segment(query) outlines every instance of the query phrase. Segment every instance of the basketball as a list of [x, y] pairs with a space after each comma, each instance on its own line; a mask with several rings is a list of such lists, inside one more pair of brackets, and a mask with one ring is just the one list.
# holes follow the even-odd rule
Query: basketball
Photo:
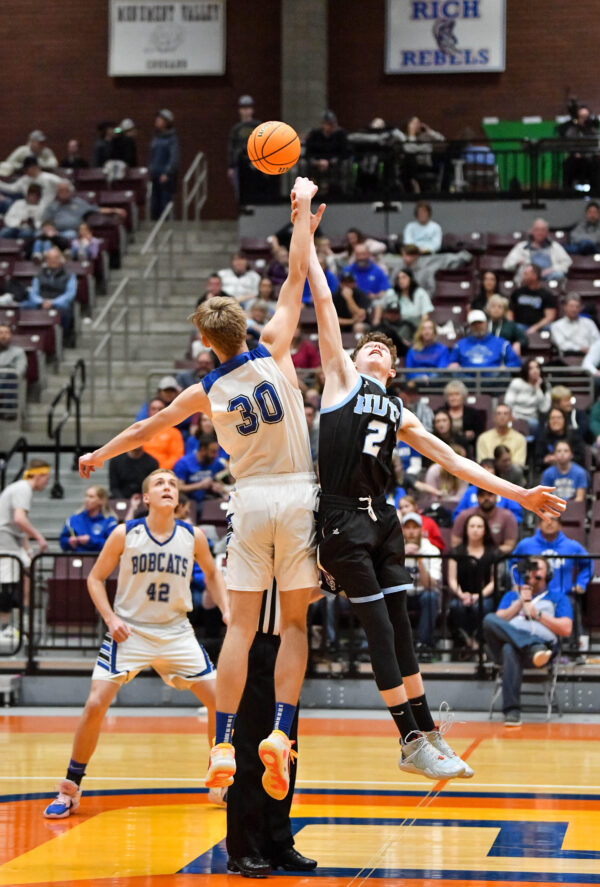
[[286, 123], [279, 121], [270, 121], [259, 124], [251, 134], [248, 139], [247, 147], [249, 159], [256, 168], [262, 172], [271, 175], [278, 175], [284, 173], [297, 163], [301, 148], [299, 137], [294, 129]]

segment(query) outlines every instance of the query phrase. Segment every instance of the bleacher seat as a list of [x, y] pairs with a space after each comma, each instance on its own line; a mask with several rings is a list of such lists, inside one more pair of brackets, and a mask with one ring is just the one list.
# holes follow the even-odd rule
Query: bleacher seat
[[466, 250], [472, 253], [485, 253], [487, 246], [487, 237], [484, 232], [472, 231], [473, 232], [460, 233], [456, 234], [448, 232], [443, 235], [441, 252], [454, 252]]
[[571, 257], [573, 261], [568, 273], [568, 278], [589, 278], [594, 279], [600, 276], [600, 253], [588, 256], [572, 255]]
[[136, 196], [134, 190], [119, 189], [101, 190], [97, 196], [97, 204], [102, 207], [113, 207], [123, 209], [127, 212], [126, 226], [128, 231], [135, 232], [138, 226], [138, 211], [136, 201]]
[[45, 357], [39, 334], [13, 333], [11, 341], [12, 345], [17, 345], [24, 349], [27, 359], [27, 366], [26, 379], [29, 386], [44, 383]]
[[435, 288], [433, 298], [434, 305], [440, 303], [449, 301], [452, 302], [469, 303], [473, 298], [475, 294], [475, 287], [472, 278], [457, 279], [451, 280], [436, 277]]
[[37, 335], [42, 350], [47, 356], [60, 358], [62, 353], [62, 330], [59, 312], [55, 309], [40, 309], [19, 309], [19, 315], [16, 330], [19, 334], [28, 336]]
[[433, 319], [438, 327], [445, 326], [446, 323], [451, 322], [457, 332], [465, 327], [469, 305], [468, 301], [459, 304], [455, 304], [449, 300], [439, 303], [434, 298], [434, 306]]
[[486, 239], [487, 241], [486, 252], [505, 257], [516, 244], [524, 239], [526, 235], [521, 231], [514, 231], [501, 233], [497, 232], [487, 232]]
[[263, 238], [249, 237], [242, 237], [240, 241], [240, 248], [250, 261], [254, 261], [258, 259], [262, 259], [266, 261], [271, 259], [272, 253], [271, 246], [267, 239]]
[[487, 271], [493, 271], [496, 275], [498, 279], [508, 280], [514, 278], [514, 272], [506, 270], [503, 267], [504, 256], [496, 254], [491, 254], [488, 252], [480, 257], [478, 263], [480, 275], [483, 275]]

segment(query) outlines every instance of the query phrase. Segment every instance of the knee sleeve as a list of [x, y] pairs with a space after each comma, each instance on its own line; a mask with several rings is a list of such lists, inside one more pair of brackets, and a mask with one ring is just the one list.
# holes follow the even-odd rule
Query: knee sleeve
[[382, 599], [365, 603], [351, 603], [352, 610], [358, 619], [364, 630], [367, 637], [372, 666], [377, 686], [380, 691], [392, 689], [402, 684], [402, 673], [396, 658], [395, 647], [395, 633], [385, 603]]
[[396, 659], [402, 675], [407, 676], [419, 673], [419, 666], [414, 650], [412, 631], [407, 608], [406, 594], [405, 590], [385, 595], [385, 602], [393, 628]]

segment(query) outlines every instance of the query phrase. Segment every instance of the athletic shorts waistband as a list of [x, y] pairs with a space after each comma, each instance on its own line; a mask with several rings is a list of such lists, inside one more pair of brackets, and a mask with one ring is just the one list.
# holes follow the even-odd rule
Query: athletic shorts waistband
[[245, 487], [256, 486], [281, 486], [282, 484], [297, 483], [316, 483], [316, 475], [312, 472], [304, 472], [300, 473], [292, 473], [261, 475], [255, 475], [242, 478], [236, 480], [234, 489], [241, 489]]
[[353, 511], [358, 510], [368, 510], [369, 507], [381, 507], [387, 505], [386, 496], [383, 494], [374, 498], [368, 497], [354, 498], [322, 493], [320, 497], [320, 508], [324, 506]]

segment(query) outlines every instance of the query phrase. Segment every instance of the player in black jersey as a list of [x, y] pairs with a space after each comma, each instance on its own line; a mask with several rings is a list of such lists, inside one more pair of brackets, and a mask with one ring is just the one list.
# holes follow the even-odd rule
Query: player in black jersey
[[385, 490], [392, 473], [392, 455], [397, 438], [467, 482], [513, 499], [540, 516], [559, 516], [567, 504], [551, 493], [553, 488], [539, 486], [529, 491], [499, 478], [459, 454], [424, 429], [420, 421], [403, 406], [399, 398], [387, 395], [386, 386], [395, 375], [396, 351], [392, 341], [381, 333], [369, 333], [358, 342], [352, 358], [344, 352], [339, 324], [332, 297], [313, 245], [309, 268], [309, 281], [317, 316], [321, 357], [325, 378], [321, 408], [319, 446], [319, 472], [322, 491], [318, 521], [318, 559], [332, 592], [344, 591], [367, 636], [376, 683], [401, 735], [400, 769], [434, 778], [471, 777], [474, 771], [454, 753], [433, 722], [413, 648], [412, 635], [406, 604], [406, 590], [413, 583], [404, 565], [404, 541], [394, 506], [386, 504]]

